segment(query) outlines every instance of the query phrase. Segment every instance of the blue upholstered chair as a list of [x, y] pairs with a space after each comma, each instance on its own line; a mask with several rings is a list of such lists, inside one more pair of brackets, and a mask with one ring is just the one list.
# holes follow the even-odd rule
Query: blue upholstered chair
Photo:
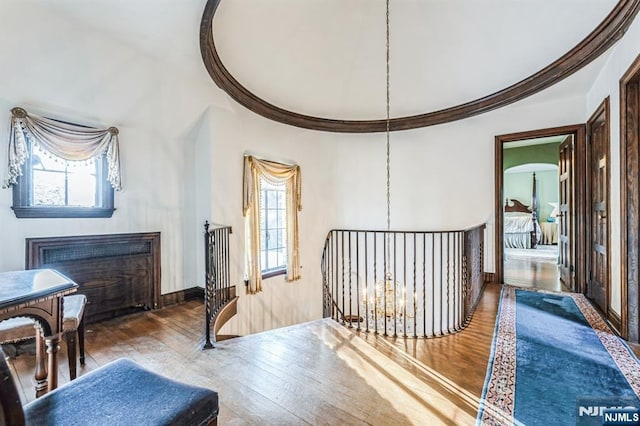
[[216, 425], [219, 408], [217, 393], [211, 390], [174, 381], [145, 369], [128, 359], [120, 359], [105, 365], [74, 380], [22, 407], [14, 381], [5, 359], [4, 354], [0, 348], [0, 409], [0, 424], [21, 425], [97, 425], [113, 426], [127, 425]]

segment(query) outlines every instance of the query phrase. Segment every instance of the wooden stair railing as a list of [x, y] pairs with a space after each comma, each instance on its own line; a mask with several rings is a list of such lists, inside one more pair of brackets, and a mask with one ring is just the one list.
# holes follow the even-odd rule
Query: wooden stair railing
[[237, 302], [236, 287], [230, 284], [230, 267], [229, 236], [233, 229], [229, 226], [217, 226], [211, 229], [209, 223], [205, 221], [205, 338], [204, 349], [209, 349], [214, 347], [211, 334], [211, 329], [213, 325], [213, 341], [217, 340], [218, 333], [224, 324], [237, 313]]

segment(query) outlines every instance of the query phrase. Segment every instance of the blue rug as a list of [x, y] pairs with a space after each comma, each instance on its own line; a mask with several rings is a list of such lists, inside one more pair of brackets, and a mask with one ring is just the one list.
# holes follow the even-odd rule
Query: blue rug
[[477, 424], [574, 425], [602, 424], [603, 410], [613, 407], [625, 407], [629, 410], [640, 408], [640, 363], [624, 342], [614, 335], [582, 294], [522, 290], [504, 285], [497, 318], [493, 344], [477, 420]]

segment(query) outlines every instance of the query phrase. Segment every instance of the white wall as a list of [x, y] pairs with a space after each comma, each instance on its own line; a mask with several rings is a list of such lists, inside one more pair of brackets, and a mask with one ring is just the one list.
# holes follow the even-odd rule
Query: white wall
[[620, 206], [620, 111], [619, 82], [621, 78], [640, 53], [640, 19], [636, 19], [623, 39], [616, 45], [595, 82], [587, 95], [587, 118], [592, 114], [606, 97], [610, 96], [610, 142], [611, 154], [610, 161], [611, 167], [610, 176], [611, 180], [610, 197], [610, 227], [611, 246], [609, 247], [611, 275], [610, 279], [611, 289], [611, 306], [616, 313], [621, 314], [621, 297], [620, 282], [621, 262], [626, 260], [626, 253], [621, 253]]

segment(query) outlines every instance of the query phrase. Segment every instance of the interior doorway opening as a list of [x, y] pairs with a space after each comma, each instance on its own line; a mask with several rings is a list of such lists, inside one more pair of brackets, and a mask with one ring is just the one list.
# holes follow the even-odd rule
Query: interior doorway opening
[[508, 142], [503, 144], [503, 188], [504, 222], [503, 231], [504, 253], [503, 261], [504, 269], [504, 282], [511, 285], [539, 288], [556, 291], [562, 290], [559, 271], [559, 245], [558, 232], [560, 216], [559, 209], [559, 146], [568, 135], [556, 136]]
[[585, 125], [576, 125], [497, 136], [495, 150], [496, 158], [495, 223], [496, 281], [507, 284], [558, 291], [583, 291], [580, 285], [584, 259], [576, 254], [584, 244], [582, 236], [584, 227], [581, 212], [584, 208], [584, 192], [580, 185], [575, 185], [584, 174], [584, 167], [578, 159], [584, 158], [585, 135]]

